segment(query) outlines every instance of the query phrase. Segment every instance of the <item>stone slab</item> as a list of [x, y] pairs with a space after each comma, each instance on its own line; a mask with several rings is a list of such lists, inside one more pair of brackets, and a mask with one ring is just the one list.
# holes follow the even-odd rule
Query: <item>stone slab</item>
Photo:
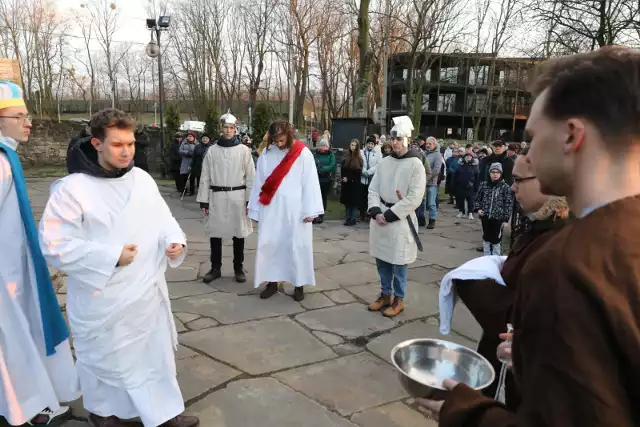
[[198, 356], [198, 354], [192, 350], [182, 345], [179, 345], [177, 350], [175, 353], [175, 358], [178, 360], [193, 357]]
[[328, 267], [317, 270], [342, 286], [351, 286], [374, 282], [378, 280], [378, 276], [377, 269], [372, 264], [362, 261], [345, 264], [340, 264], [332, 267]]
[[341, 337], [337, 335], [325, 332], [317, 331], [312, 331], [313, 335], [315, 336], [326, 344], [332, 346], [340, 345], [340, 344], [344, 343], [344, 339]]
[[390, 404], [371, 409], [355, 414], [351, 417], [351, 421], [362, 427], [437, 427], [438, 423], [434, 420], [426, 417], [419, 412], [412, 409], [402, 402], [395, 402]]
[[380, 313], [373, 313], [366, 310], [366, 306], [358, 303], [342, 305], [300, 314], [295, 319], [309, 328], [313, 330], [328, 332], [336, 334], [346, 338], [351, 339], [390, 329], [395, 327], [395, 322], [380, 315]]
[[180, 336], [180, 342], [199, 350], [209, 355], [213, 358], [224, 362], [252, 375], [257, 375], [320, 361], [335, 357], [335, 353], [328, 347], [303, 328], [288, 318], [281, 317], [257, 322], [249, 322], [238, 325], [226, 326], [187, 333]]
[[333, 348], [336, 353], [341, 356], [346, 356], [363, 352], [365, 348], [354, 345], [354, 344], [349, 343], [343, 343], [345, 344], [338, 345], [334, 347]]
[[216, 427], [355, 427], [355, 425], [331, 412], [316, 402], [284, 385], [272, 378], [261, 378], [232, 382], [224, 389], [215, 392], [190, 407], [188, 412], [199, 417], [201, 426]]
[[305, 295], [305, 299], [299, 303], [307, 309], [316, 309], [330, 307], [336, 305], [328, 297], [321, 293], [312, 293], [308, 295]]
[[437, 320], [435, 318], [424, 321], [415, 321], [404, 325], [394, 330], [379, 336], [372, 340], [367, 345], [367, 349], [382, 359], [390, 363], [390, 355], [393, 348], [398, 344], [409, 339], [428, 338], [439, 339], [454, 342], [469, 348], [475, 350], [477, 346], [476, 342], [472, 341], [453, 332], [448, 335], [444, 335], [440, 334]]
[[423, 241], [424, 247], [424, 251], [418, 253], [418, 259], [426, 262], [429, 264], [435, 264], [447, 269], [451, 269], [456, 268], [464, 263], [481, 255], [481, 254], [472, 249], [466, 250], [439, 246], [431, 243], [426, 239]]
[[351, 303], [355, 301], [355, 299], [352, 294], [345, 290], [337, 290], [333, 291], [325, 292], [325, 295], [329, 298], [334, 302], [338, 304], [344, 304]]
[[230, 324], [282, 315], [298, 313], [304, 311], [303, 307], [291, 298], [282, 294], [278, 294], [267, 300], [262, 300], [253, 295], [245, 296], [239, 296], [221, 292], [211, 294], [179, 299], [172, 302], [173, 310], [191, 313], [210, 317], [223, 324]]
[[206, 317], [202, 317], [198, 319], [190, 322], [186, 324], [187, 328], [194, 331], [205, 329], [217, 326], [220, 324], [213, 319]]
[[344, 416], [370, 408], [405, 398], [407, 395], [397, 378], [394, 368], [377, 358], [367, 353], [361, 353], [275, 374], [275, 378]]
[[344, 257], [344, 253], [333, 254], [319, 253], [315, 253], [313, 257], [314, 269], [318, 270], [317, 269], [325, 267], [333, 266], [339, 264]]
[[187, 331], [187, 329], [181, 320], [174, 316], [174, 320], [177, 332], [180, 333]]
[[177, 377], [185, 402], [195, 398], [212, 389], [232, 379], [242, 373], [223, 364], [203, 356], [196, 356], [196, 357], [181, 359], [176, 361]]
[[176, 268], [168, 268], [165, 275], [167, 282], [187, 282], [191, 281], [196, 280], [198, 275], [199, 265], [184, 265], [184, 264]]
[[[340, 285], [335, 281], [330, 279], [325, 275], [316, 270], [314, 274], [315, 274], [316, 286], [305, 286], [304, 289], [305, 294], [340, 289]], [[285, 282], [282, 284], [282, 288], [286, 293], [291, 294], [293, 291], [293, 286]]]
[[[403, 322], [435, 315], [439, 313], [439, 288], [432, 284], [424, 284], [409, 281], [406, 286], [405, 303], [405, 309], [397, 316], [392, 319], [396, 322]], [[380, 288], [379, 284], [364, 285], [349, 287], [349, 291], [368, 303], [371, 303], [376, 300], [380, 293]]]
[[201, 316], [196, 314], [177, 312], [172, 313], [181, 321], [184, 323], [187, 323], [192, 321], [195, 320]]
[[439, 283], [446, 273], [445, 271], [431, 267], [425, 266], [426, 267], [410, 268], [408, 271], [406, 280], [424, 284], [429, 283]]
[[191, 296], [202, 295], [210, 293], [216, 292], [216, 290], [199, 281], [190, 281], [186, 282], [168, 282], [168, 286], [170, 298], [173, 299], [181, 298]]

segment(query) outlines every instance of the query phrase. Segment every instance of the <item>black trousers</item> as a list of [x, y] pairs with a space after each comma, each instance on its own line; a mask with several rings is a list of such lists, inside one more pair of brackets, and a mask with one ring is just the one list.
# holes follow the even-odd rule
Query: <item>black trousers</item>
[[[469, 214], [473, 212], [475, 200], [475, 194], [472, 192], [460, 192], [455, 196], [457, 208], [460, 212]], [[466, 201], [468, 210], [465, 213], [465, 202]]]
[[[244, 253], [244, 249], [245, 239], [233, 237], [233, 259], [234, 271], [243, 271]], [[222, 265], [222, 238], [210, 238], [211, 256], [210, 258], [212, 269], [220, 269]]]
[[324, 210], [326, 211], [327, 207], [327, 201], [328, 195], [331, 189], [332, 181], [327, 181], [329, 182], [321, 182], [320, 185], [322, 199], [323, 205]]
[[492, 244], [497, 244], [501, 242], [502, 238], [502, 222], [499, 220], [491, 218], [487, 218], [484, 215], [481, 219], [482, 228], [483, 232], [483, 241], [486, 241]]
[[183, 191], [182, 182], [182, 178], [179, 171], [172, 171], [172, 175], [178, 192], [182, 192]]
[[181, 174], [180, 176], [182, 181], [181, 184], [181, 189], [178, 191], [184, 191], [186, 187], [187, 183], [189, 183], [189, 191], [192, 193], [196, 192], [195, 191], [195, 178], [196, 178], [194, 174], [188, 175], [190, 174]]

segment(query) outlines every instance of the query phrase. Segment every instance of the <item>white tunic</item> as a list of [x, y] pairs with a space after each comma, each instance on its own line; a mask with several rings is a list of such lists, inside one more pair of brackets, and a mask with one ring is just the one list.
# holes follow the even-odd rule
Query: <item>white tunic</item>
[[287, 281], [295, 286], [315, 285], [313, 261], [313, 246], [312, 223], [303, 223], [304, 218], [315, 217], [324, 213], [317, 171], [313, 154], [305, 147], [277, 190], [270, 204], [266, 206], [259, 203], [259, 195], [264, 182], [283, 159], [288, 151], [273, 147], [263, 150], [258, 160], [256, 179], [249, 204], [249, 217], [257, 221], [259, 229], [254, 276], [254, 286], [258, 287], [263, 282]]
[[[370, 223], [370, 254], [376, 258], [395, 265], [405, 265], [414, 262], [417, 256], [417, 245], [411, 233], [406, 217], [409, 215], [417, 231], [418, 229], [417, 219], [414, 210], [421, 204], [426, 186], [426, 176], [424, 166], [418, 157], [410, 157], [399, 159], [389, 156], [378, 163], [376, 172], [369, 187], [368, 200], [368, 208], [379, 207], [383, 213], [388, 209], [381, 201], [381, 199], [388, 203], [396, 203], [391, 209], [399, 218], [399, 220], [380, 226], [373, 218]], [[402, 196], [402, 200], [398, 201], [396, 190], [399, 190]]]
[[[209, 204], [209, 214], [205, 229], [210, 238], [244, 238], [253, 232], [252, 225], [246, 214], [246, 204], [251, 194], [255, 176], [255, 165], [249, 148], [242, 144], [231, 147], [223, 147], [216, 144], [208, 149], [203, 162], [197, 201]], [[223, 187], [235, 187], [245, 185], [246, 190], [226, 191], [213, 192], [209, 189], [211, 185]]]
[[10, 166], [5, 154], [0, 152], [0, 242], [4, 243], [0, 258], [0, 416], [4, 417], [13, 425], [22, 425], [31, 419], [47, 406], [56, 411], [59, 407], [59, 401], [72, 401], [80, 396], [80, 389], [76, 370], [68, 341], [59, 344], [54, 355], [47, 357], [46, 353], [35, 273], [18, 205], [18, 201]]
[[[68, 275], [67, 308], [76, 351], [77, 362], [86, 410], [101, 416], [114, 415], [121, 418], [140, 417], [145, 426], [157, 426], [183, 412], [183, 399], [177, 384], [173, 349], [177, 344], [177, 335], [171, 312], [167, 285], [164, 276], [168, 259], [164, 250], [172, 243], [186, 244], [185, 236], [159, 192], [154, 180], [142, 169], [135, 168], [120, 178], [105, 179], [78, 173], [67, 176], [54, 184], [40, 224], [40, 236], [43, 252], [50, 263]], [[115, 267], [125, 244], [137, 244], [138, 253], [133, 262], [126, 267]], [[173, 267], [179, 266], [186, 254], [186, 250], [180, 258], [168, 263]]]

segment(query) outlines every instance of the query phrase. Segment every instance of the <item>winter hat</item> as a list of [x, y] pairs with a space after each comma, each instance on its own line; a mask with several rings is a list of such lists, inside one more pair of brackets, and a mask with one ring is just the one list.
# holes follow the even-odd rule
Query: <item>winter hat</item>
[[25, 106], [22, 89], [16, 84], [12, 82], [8, 81], [0, 81], [0, 109], [6, 109], [4, 108], [14, 107]]
[[195, 131], [189, 131], [187, 134], [187, 136], [193, 136], [195, 138], [197, 136]]
[[325, 147], [329, 148], [329, 144], [327, 140], [324, 138], [322, 138], [317, 144], [318, 148], [321, 147]]
[[495, 170], [498, 170], [502, 175], [503, 171], [503, 168], [501, 163], [497, 162], [493, 163], [492, 163], [489, 170], [491, 172]]
[[368, 136], [366, 140], [366, 144], [371, 143], [376, 144], [376, 138], [373, 136]]

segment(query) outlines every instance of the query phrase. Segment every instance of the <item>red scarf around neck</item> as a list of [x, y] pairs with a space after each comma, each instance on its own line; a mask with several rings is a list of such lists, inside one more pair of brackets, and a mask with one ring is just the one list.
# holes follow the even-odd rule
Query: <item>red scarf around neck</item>
[[267, 206], [270, 204], [277, 190], [295, 162], [302, 152], [305, 146], [301, 141], [295, 140], [290, 149], [283, 159], [276, 167], [265, 181], [261, 188], [259, 199], [259, 201], [262, 205]]

